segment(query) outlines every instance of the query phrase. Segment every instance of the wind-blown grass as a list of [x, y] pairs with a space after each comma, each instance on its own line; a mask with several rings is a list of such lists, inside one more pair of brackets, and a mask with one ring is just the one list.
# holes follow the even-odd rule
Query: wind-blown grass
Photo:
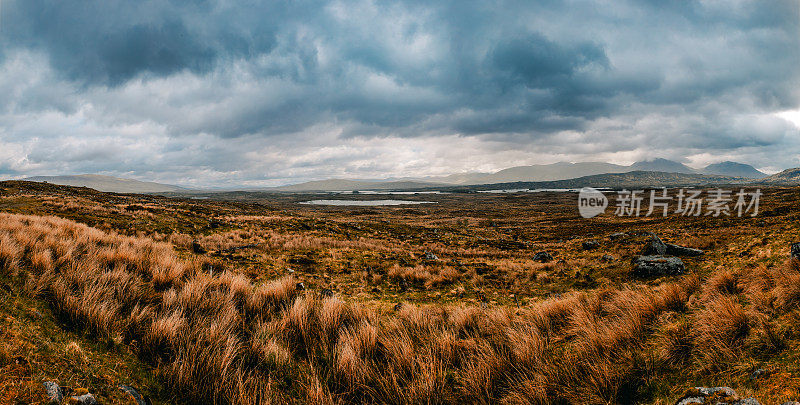
[[[572, 293], [519, 308], [504, 307], [484, 309], [464, 306], [404, 306], [392, 313], [297, 289], [291, 276], [255, 285], [246, 277], [229, 270], [209, 269], [206, 262], [179, 259], [170, 244], [105, 232], [61, 218], [0, 214], [0, 271], [24, 284], [30, 293], [47, 301], [65, 323], [113, 343], [129, 345], [143, 358], [155, 365], [160, 376], [187, 401], [247, 404], [296, 402], [337, 403], [622, 403], [645, 399], [654, 376], [681, 370], [682, 375], [723, 370], [750, 349], [781, 350], [783, 337], [772, 322], [777, 316], [795, 310], [800, 302], [800, 273], [796, 262], [780, 269], [761, 269], [747, 283], [730, 273], [719, 273], [702, 288], [697, 276], [658, 286]], [[395, 270], [389, 276], [414, 279], [417, 270]]]

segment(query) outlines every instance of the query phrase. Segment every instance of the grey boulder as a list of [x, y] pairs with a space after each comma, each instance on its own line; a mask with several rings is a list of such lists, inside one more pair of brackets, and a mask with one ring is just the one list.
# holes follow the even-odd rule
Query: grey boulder
[[633, 275], [639, 277], [655, 277], [679, 275], [685, 273], [685, 266], [680, 258], [667, 256], [639, 256], [633, 260], [634, 266]]
[[597, 248], [600, 246], [598, 242], [593, 240], [591, 241], [584, 241], [581, 246], [583, 250], [592, 250]]
[[63, 399], [63, 394], [59, 385], [52, 381], [45, 381], [43, 384], [45, 391], [47, 404], [60, 404]]
[[665, 243], [657, 236], [652, 233], [648, 241], [645, 245], [641, 253], [644, 256], [661, 256], [665, 255], [667, 251], [667, 247]]
[[135, 401], [136, 405], [146, 405], [151, 404], [149, 400], [141, 395], [135, 388], [122, 384], [118, 387], [126, 393]]
[[665, 243], [666, 249], [666, 255], [683, 256], [701, 256], [705, 252], [699, 249], [690, 248], [672, 244]]
[[694, 404], [713, 405], [760, 405], [759, 401], [753, 398], [746, 398], [742, 399], [738, 397], [735, 391], [729, 387], [715, 387], [711, 388], [701, 387], [695, 387], [686, 391], [683, 396], [676, 401], [676, 405], [690, 405]]
[[545, 251], [541, 251], [534, 254], [533, 259], [535, 261], [544, 263], [549, 262], [553, 260], [553, 256], [549, 253]]
[[641, 254], [646, 256], [649, 255], [660, 255], [683, 256], [700, 256], [705, 253], [699, 249], [690, 248], [673, 244], [665, 243], [655, 234], [651, 234], [650, 238], [644, 247]]
[[83, 395], [70, 397], [68, 401], [69, 404], [82, 405], [99, 405], [98, 401], [95, 398], [91, 393], [88, 393]]

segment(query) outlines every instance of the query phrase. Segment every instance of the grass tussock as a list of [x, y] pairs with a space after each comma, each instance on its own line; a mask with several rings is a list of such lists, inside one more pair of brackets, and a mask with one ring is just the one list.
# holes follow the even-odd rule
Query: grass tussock
[[[694, 371], [722, 369], [748, 348], [778, 352], [785, 346], [785, 333], [771, 322], [767, 313], [742, 304], [741, 294], [760, 295], [760, 308], [783, 312], [800, 304], [800, 273], [794, 264], [779, 270], [764, 271], [746, 283], [733, 273], [721, 272], [703, 285], [696, 276], [654, 287], [635, 287], [571, 293], [521, 307], [480, 308], [473, 306], [403, 306], [391, 316], [341, 299], [297, 290], [294, 278], [286, 277], [257, 285], [239, 273], [224, 270], [210, 271], [204, 262], [179, 260], [172, 247], [189, 241], [176, 235], [167, 243], [107, 233], [60, 218], [0, 214], [0, 272], [24, 279], [29, 293], [45, 299], [64, 321], [114, 343], [128, 344], [157, 368], [157, 372], [181, 397], [190, 401], [246, 404], [298, 402], [321, 403], [623, 403], [647, 400], [648, 384], [654, 374], [689, 367]], [[401, 268], [391, 268], [387, 276], [425, 285], [453, 282], [460, 273], [445, 266], [433, 273], [421, 266]], [[80, 357], [79, 346], [64, 349], [71, 355]], [[225, 241], [205, 240], [221, 249]], [[0, 362], [4, 361], [6, 348], [0, 346]]]

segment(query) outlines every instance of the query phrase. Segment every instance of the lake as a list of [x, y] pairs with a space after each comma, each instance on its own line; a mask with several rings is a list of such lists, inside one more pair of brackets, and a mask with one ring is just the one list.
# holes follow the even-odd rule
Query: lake
[[299, 204], [316, 205], [352, 206], [391, 206], [406, 205], [429, 204], [434, 204], [437, 202], [427, 201], [416, 201], [402, 200], [385, 199], [381, 200], [313, 200], [301, 202]]

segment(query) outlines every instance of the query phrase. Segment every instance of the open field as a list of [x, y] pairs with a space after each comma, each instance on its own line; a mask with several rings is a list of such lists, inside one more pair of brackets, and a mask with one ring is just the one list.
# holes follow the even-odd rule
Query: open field
[[[0, 400], [40, 401], [42, 380], [89, 388], [110, 403], [116, 401], [118, 382], [135, 385], [156, 402], [238, 403], [672, 403], [689, 387], [725, 385], [768, 404], [800, 399], [800, 267], [790, 260], [789, 244], [800, 240], [800, 188], [764, 188], [760, 213], [756, 218], [662, 217], [621, 218], [607, 214], [588, 220], [578, 216], [574, 193], [506, 194], [452, 194], [387, 197], [438, 202], [404, 207], [327, 207], [296, 204], [320, 195], [239, 193], [220, 194], [204, 200], [101, 193], [86, 189], [22, 182], [1, 182], [0, 187], [0, 311]], [[687, 274], [645, 279], [633, 278], [631, 260], [639, 254], [651, 231], [671, 243], [705, 250], [703, 256], [684, 258]], [[553, 261], [533, 260], [542, 250], [552, 254]], [[582, 248], [589, 240], [599, 242], [597, 249]], [[372, 199], [376, 196], [358, 195], [345, 198]]]

